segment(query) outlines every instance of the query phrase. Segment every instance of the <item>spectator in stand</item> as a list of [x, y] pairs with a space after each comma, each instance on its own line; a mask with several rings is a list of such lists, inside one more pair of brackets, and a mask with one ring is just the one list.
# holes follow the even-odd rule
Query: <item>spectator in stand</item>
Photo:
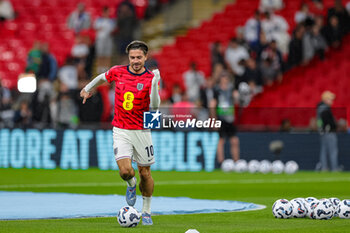
[[205, 83], [205, 84], [200, 90], [200, 103], [201, 107], [206, 108], [204, 109], [209, 109], [210, 105], [210, 103], [213, 99], [214, 98], [215, 80], [212, 78], [208, 78]]
[[57, 71], [58, 67], [57, 62], [54, 56], [50, 52], [48, 43], [42, 43], [41, 46], [41, 62], [37, 78], [40, 79], [46, 79], [52, 82], [56, 79]]
[[292, 131], [291, 122], [288, 118], [286, 118], [281, 121], [280, 128], [279, 132], [285, 133], [286, 132], [290, 132]]
[[324, 19], [322, 15], [318, 15], [314, 17], [314, 25], [319, 27], [321, 29], [322, 35], [324, 32]]
[[117, 41], [119, 54], [121, 55], [125, 54], [125, 50], [128, 44], [135, 39], [136, 30], [138, 30], [139, 23], [136, 14], [134, 6], [129, 0], [124, 0], [124, 1], [120, 3], [117, 9], [117, 29], [118, 27], [117, 36]]
[[53, 113], [53, 117], [54, 125], [59, 127], [60, 128], [64, 129], [65, 128], [74, 128], [77, 126], [78, 122], [78, 109], [76, 104], [74, 100], [74, 92], [70, 91], [68, 87], [63, 83], [59, 82], [58, 86], [58, 90], [56, 92], [56, 100], [51, 108], [55, 109], [54, 110]]
[[11, 91], [7, 88], [3, 86], [3, 82], [0, 76], [0, 112], [11, 108], [12, 100], [11, 95]]
[[269, 44], [262, 52], [260, 55], [260, 59], [263, 60], [267, 58], [271, 58], [273, 67], [280, 72], [282, 72], [284, 69], [284, 64], [282, 54], [280, 50], [278, 49], [277, 44], [275, 40], [272, 40]]
[[59, 71], [58, 72], [58, 80], [67, 86], [69, 90], [78, 90], [78, 71], [73, 58], [72, 57], [68, 57], [66, 60], [65, 65], [61, 67]]
[[248, 51], [250, 50], [250, 46], [245, 39], [244, 31], [244, 27], [236, 27], [236, 36], [237, 42], [239, 45], [244, 47]]
[[328, 16], [327, 14], [328, 20], [328, 24], [330, 24], [330, 20], [332, 16], [336, 16], [338, 19], [341, 30], [343, 35], [347, 34], [348, 31], [349, 33], [350, 27], [350, 18], [348, 13], [342, 3], [342, 0], [334, 0], [334, 7], [330, 8], [328, 11]]
[[312, 37], [312, 26], [309, 25], [304, 28], [306, 29], [302, 40], [303, 50], [303, 65], [307, 65], [311, 60], [314, 56], [314, 51]]
[[230, 144], [230, 153], [233, 160], [236, 161], [240, 159], [239, 152], [239, 139], [236, 135], [237, 131], [235, 124], [235, 111], [234, 105], [239, 99], [237, 90], [235, 90], [229, 73], [225, 72], [220, 78], [219, 84], [214, 92], [214, 97], [210, 104], [211, 116], [218, 119], [222, 121], [221, 127], [219, 130], [219, 136], [220, 136], [217, 148], [217, 161], [220, 165], [225, 159], [224, 146], [226, 139], [228, 139]]
[[237, 38], [232, 38], [229, 43], [228, 47], [225, 52], [225, 59], [227, 66], [230, 71], [230, 72], [236, 76], [241, 77], [244, 73], [244, 67], [241, 62], [248, 59], [249, 58], [249, 54], [247, 50], [243, 47], [239, 45], [236, 39]]
[[94, 28], [97, 32], [95, 45], [96, 44], [97, 66], [97, 71], [98, 73], [102, 73], [106, 71], [110, 67], [113, 48], [113, 40], [112, 33], [115, 29], [115, 20], [113, 20], [110, 16], [110, 12], [108, 7], [104, 7], [102, 11], [102, 16], [96, 19], [94, 24]]
[[289, 52], [287, 64], [287, 69], [293, 68], [293, 67], [301, 64], [303, 60], [303, 44], [302, 40], [305, 32], [305, 27], [302, 25], [298, 25], [293, 33], [293, 35], [292, 39], [289, 44]]
[[68, 28], [72, 29], [77, 34], [81, 32], [81, 31], [85, 29], [89, 29], [91, 25], [91, 20], [90, 15], [89, 13], [85, 11], [85, 7], [84, 3], [78, 3], [77, 8], [76, 10], [71, 13], [68, 19]]
[[257, 66], [255, 59], [251, 58], [250, 58], [246, 61], [246, 65], [245, 72], [241, 80], [238, 80], [236, 83], [236, 88], [238, 88], [239, 84], [242, 82], [246, 82], [249, 86], [252, 91], [253, 95], [257, 94], [261, 92], [262, 92], [263, 81], [262, 79], [261, 72]]
[[297, 24], [303, 23], [304, 22], [308, 19], [313, 18], [312, 14], [309, 11], [309, 7], [307, 3], [303, 2], [301, 5], [301, 6], [300, 10], [295, 13], [294, 20]]
[[29, 102], [28, 104], [27, 100], [22, 100], [20, 104], [20, 105], [19, 109], [15, 111], [14, 118], [14, 122], [16, 127], [27, 128], [27, 127], [31, 127], [32, 119], [32, 113], [29, 107]]
[[212, 68], [217, 64], [222, 64], [223, 66], [225, 65], [225, 61], [223, 53], [223, 48], [221, 44], [221, 42], [217, 41], [213, 43], [211, 50], [211, 60]]
[[325, 51], [327, 50], [327, 43], [324, 37], [321, 33], [321, 29], [319, 26], [315, 25], [312, 28], [312, 42], [314, 50], [314, 53], [319, 56], [320, 59], [323, 60], [325, 55]]
[[12, 102], [11, 91], [7, 88], [3, 86], [3, 80], [1, 76], [0, 77], [0, 127], [13, 127], [13, 120], [14, 112], [12, 108]]
[[321, 35], [319, 26], [313, 25], [310, 29], [305, 32], [303, 39], [303, 62], [304, 64], [308, 64], [313, 57], [317, 54], [322, 61], [324, 58], [325, 50], [327, 49], [327, 45], [326, 41], [322, 35]]
[[286, 20], [281, 16], [277, 15], [272, 12], [266, 12], [265, 14], [265, 18], [262, 22], [262, 28], [264, 31], [268, 42], [269, 41], [276, 40], [277, 42], [278, 47], [282, 52], [283, 54], [287, 54], [288, 50], [288, 44], [290, 40], [289, 33], [288, 35], [288, 30], [289, 26]]
[[190, 69], [183, 74], [183, 79], [185, 84], [186, 90], [187, 100], [193, 103], [197, 102], [199, 100], [200, 88], [205, 82], [205, 77], [203, 72], [198, 70], [197, 71], [197, 66], [195, 62], [191, 62], [190, 67]]
[[183, 93], [180, 86], [176, 84], [174, 86], [173, 84], [172, 92], [172, 96], [170, 97], [170, 101], [173, 105], [174, 104], [178, 102], [181, 102], [182, 100]]
[[336, 126], [336, 122], [332, 112], [331, 107], [335, 98], [335, 94], [329, 91], [322, 92], [321, 101], [317, 106], [317, 123], [321, 137], [320, 162], [317, 167], [322, 171], [326, 171], [329, 169], [328, 164], [328, 157], [330, 161], [330, 169], [333, 171], [339, 171], [338, 162], [338, 150], [336, 130], [337, 130]]
[[74, 59], [76, 63], [82, 62], [85, 64], [90, 51], [89, 47], [85, 40], [84, 41], [84, 36], [80, 35], [78, 35], [75, 40], [75, 44], [73, 46], [71, 50], [71, 55]]
[[253, 17], [249, 18], [245, 24], [244, 29], [244, 37], [245, 39], [248, 43], [251, 48], [256, 51], [257, 50], [256, 47], [258, 46], [260, 38], [261, 28], [261, 15], [259, 10], [256, 10]]
[[261, 31], [260, 36], [260, 38], [259, 42], [256, 47], [254, 51], [254, 53], [252, 53], [252, 57], [256, 58], [257, 60], [258, 62], [261, 56], [261, 53], [269, 46], [269, 42], [267, 41], [266, 36], [264, 32], [265, 31]]
[[330, 47], [335, 48], [335, 49], [340, 48], [343, 34], [342, 35], [342, 30], [339, 24], [339, 21], [337, 16], [331, 16], [329, 20], [329, 24], [324, 28], [324, 35], [327, 42]]
[[38, 75], [38, 74], [42, 60], [42, 53], [40, 47], [40, 43], [39, 41], [35, 41], [32, 48], [29, 52], [27, 58], [27, 65], [25, 71], [27, 72], [34, 73], [37, 77]]
[[216, 64], [215, 64], [212, 70], [212, 73], [211, 78], [215, 81], [213, 82], [218, 83], [219, 80], [221, 76], [221, 74], [224, 70], [225, 71], [224, 65], [219, 63], [218, 63]]
[[284, 3], [283, 0], [260, 0], [260, 10], [265, 11], [273, 11], [280, 10], [284, 7]]
[[52, 122], [52, 118], [50, 106], [53, 95], [53, 88], [52, 83], [46, 80], [41, 80], [38, 85], [38, 89], [36, 91], [33, 95], [31, 103], [32, 115], [33, 119], [34, 127], [43, 128], [48, 127], [50, 126]]
[[270, 86], [275, 82], [273, 81], [278, 80], [280, 83], [282, 80], [282, 74], [280, 70], [274, 67], [272, 58], [268, 57], [266, 57], [261, 61], [260, 68], [264, 85], [269, 86]]
[[0, 23], [4, 22], [6, 20], [11, 20], [15, 18], [15, 13], [12, 5], [10, 1], [6, 0], [0, 0]]

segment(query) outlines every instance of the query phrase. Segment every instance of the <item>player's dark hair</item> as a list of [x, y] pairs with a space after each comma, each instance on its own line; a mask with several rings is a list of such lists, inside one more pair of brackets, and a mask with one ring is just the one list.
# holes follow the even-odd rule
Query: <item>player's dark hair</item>
[[129, 54], [129, 51], [133, 49], [139, 49], [143, 51], [146, 56], [148, 52], [148, 46], [145, 42], [136, 40], [134, 41], [132, 41], [126, 48], [126, 53]]

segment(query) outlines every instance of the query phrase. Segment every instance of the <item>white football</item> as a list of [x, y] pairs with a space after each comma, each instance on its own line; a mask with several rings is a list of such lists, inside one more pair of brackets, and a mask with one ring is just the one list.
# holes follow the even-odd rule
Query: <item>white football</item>
[[327, 220], [332, 218], [334, 213], [334, 211], [333, 204], [328, 200], [330, 199], [323, 199], [319, 200], [313, 210], [312, 218], [315, 219]]
[[339, 205], [338, 212], [338, 216], [343, 219], [350, 219], [350, 199], [344, 199], [346, 200], [342, 200]]
[[337, 217], [338, 215], [339, 205], [341, 201], [339, 200], [341, 199], [336, 198], [332, 197], [334, 198], [329, 198], [329, 199], [332, 204], [334, 209], [334, 213], [333, 217]]
[[306, 216], [307, 210], [305, 206], [304, 199], [300, 198], [296, 198], [294, 199], [293, 199], [289, 202], [292, 204], [293, 210], [293, 217], [298, 218], [302, 218]]
[[277, 218], [291, 218], [293, 213], [293, 209], [292, 205], [288, 200], [284, 199], [280, 199], [276, 201], [275, 202], [272, 207], [272, 212], [276, 219]]
[[289, 174], [293, 174], [297, 172], [299, 168], [298, 164], [294, 161], [290, 161], [286, 162], [284, 169], [285, 173]]
[[259, 170], [260, 172], [265, 174], [270, 172], [271, 170], [271, 166], [272, 168], [271, 162], [267, 160], [263, 160], [260, 162], [260, 166]]
[[313, 210], [318, 202], [318, 199], [317, 199], [313, 197], [309, 197], [305, 198], [305, 206], [307, 210], [306, 217], [312, 218], [313, 212]]
[[276, 160], [272, 162], [272, 172], [275, 174], [279, 174], [283, 172], [284, 170], [284, 166], [283, 162], [279, 160]]
[[126, 207], [123, 207], [119, 210], [117, 218], [119, 224], [123, 227], [135, 227], [139, 224], [141, 217], [141, 213], [139, 213], [134, 207], [128, 206], [124, 206]]
[[234, 170], [234, 161], [231, 159], [227, 159], [223, 161], [221, 165], [221, 170], [225, 172], [230, 172]]
[[259, 171], [260, 163], [258, 160], [251, 160], [250, 162], [249, 160], [248, 167], [248, 171], [251, 173], [255, 173]]
[[235, 162], [235, 166], [234, 170], [237, 172], [241, 173], [242, 172], [246, 172], [248, 168], [248, 164], [247, 164], [246, 160], [241, 159]]

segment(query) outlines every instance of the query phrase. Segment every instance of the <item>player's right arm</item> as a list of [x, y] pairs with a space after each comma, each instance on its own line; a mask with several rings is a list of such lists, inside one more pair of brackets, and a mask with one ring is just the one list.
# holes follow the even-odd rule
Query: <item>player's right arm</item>
[[94, 88], [104, 83], [105, 82], [107, 82], [106, 75], [107, 74], [103, 73], [99, 75], [90, 82], [81, 90], [80, 95], [83, 99], [83, 102], [81, 103], [85, 104], [86, 100], [92, 96], [91, 91]]

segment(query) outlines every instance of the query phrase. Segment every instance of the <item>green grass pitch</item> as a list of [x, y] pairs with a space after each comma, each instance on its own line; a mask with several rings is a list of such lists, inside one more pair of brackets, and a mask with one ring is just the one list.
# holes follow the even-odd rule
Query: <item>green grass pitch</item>
[[[350, 232], [350, 220], [337, 218], [330, 220], [290, 219], [275, 219], [272, 214], [271, 207], [275, 200], [281, 198], [293, 199], [291, 198], [313, 196], [317, 198], [328, 197], [337, 197], [341, 199], [350, 199], [350, 172], [334, 173], [319, 173], [302, 171], [292, 175], [283, 174], [277, 175], [273, 174], [225, 173], [218, 171], [209, 173], [205, 172], [168, 172], [152, 171], [155, 182], [155, 189], [154, 196], [169, 196], [173, 197], [182, 196], [201, 199], [235, 200], [267, 205], [266, 209], [254, 211], [207, 214], [153, 216], [154, 226], [144, 226], [140, 225], [135, 228], [121, 228], [115, 218], [98, 218], [42, 220], [22, 220], [0, 221], [0, 232], [119, 232], [137, 232], [168, 233], [184, 232], [188, 229], [197, 229], [200, 233], [211, 232], [218, 232], [222, 233], [231, 232], [322, 232]], [[61, 192], [93, 194], [119, 194], [124, 195], [126, 189], [116, 171], [103, 171], [92, 169], [81, 171], [71, 170], [0, 169], [0, 190], [5, 191]], [[117, 212], [120, 207], [115, 207]]]

